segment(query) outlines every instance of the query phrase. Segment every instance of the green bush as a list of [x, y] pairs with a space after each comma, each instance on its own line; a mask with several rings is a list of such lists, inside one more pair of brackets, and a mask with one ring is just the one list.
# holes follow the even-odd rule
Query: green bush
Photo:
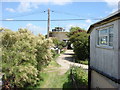
[[72, 68], [72, 72], [73, 74], [78, 87], [81, 88], [87, 88], [88, 86], [88, 76], [87, 72], [86, 72], [81, 68], [77, 67], [73, 67], [75, 68]]
[[53, 54], [52, 57], [55, 58], [57, 54], [58, 53], [54, 50], [51, 50], [52, 54]]
[[88, 42], [88, 36], [89, 36], [86, 31], [78, 27], [72, 27], [70, 30], [70, 32], [68, 34], [69, 39], [72, 44], [73, 42], [73, 46], [74, 48], [73, 49], [75, 53], [75, 56], [76, 60], [86, 60], [87, 59], [89, 55], [88, 50], [89, 49]]
[[26, 29], [20, 29], [16, 32], [10, 31], [12, 30], [4, 29], [2, 28], [0, 31], [1, 31], [0, 36], [2, 36], [2, 45], [0, 48], [2, 48], [2, 71], [4, 74], [3, 81], [8, 82], [9, 82], [11, 87], [13, 87], [15, 86], [19, 88], [22, 87], [29, 85], [33, 86], [36, 85], [38, 80], [40, 80], [39, 74], [41, 69], [42, 69], [42, 66], [46, 65], [51, 59], [52, 61], [52, 54], [50, 49], [49, 49], [52, 45], [52, 40], [47, 39], [46, 40], [44, 36], [40, 35], [36, 36], [28, 30]]
[[[71, 67], [71, 69], [67, 72], [69, 72], [68, 77], [68, 81], [64, 83], [63, 88], [63, 90], [65, 90], [69, 88], [71, 90], [72, 90], [72, 89], [77, 87], [78, 88], [88, 88], [88, 73], [86, 72], [82, 69], [78, 67]], [[74, 77], [74, 81], [72, 80]]]
[[55, 46], [56, 47], [60, 49], [60, 50], [67, 46], [66, 42], [58, 40], [57, 38], [52, 38], [53, 43]]

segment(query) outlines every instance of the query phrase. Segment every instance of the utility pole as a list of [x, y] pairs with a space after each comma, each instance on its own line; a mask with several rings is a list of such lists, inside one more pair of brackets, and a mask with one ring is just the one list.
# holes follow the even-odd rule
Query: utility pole
[[50, 9], [48, 7], [48, 19], [47, 32], [47, 38], [49, 38], [49, 34], [50, 26]]

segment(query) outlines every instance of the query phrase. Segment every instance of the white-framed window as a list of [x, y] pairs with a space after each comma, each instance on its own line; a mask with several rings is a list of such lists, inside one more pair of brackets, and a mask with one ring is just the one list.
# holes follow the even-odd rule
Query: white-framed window
[[113, 26], [107, 26], [109, 27], [102, 28], [97, 30], [98, 34], [97, 37], [98, 37], [97, 41], [97, 45], [102, 46], [106, 46], [113, 47]]

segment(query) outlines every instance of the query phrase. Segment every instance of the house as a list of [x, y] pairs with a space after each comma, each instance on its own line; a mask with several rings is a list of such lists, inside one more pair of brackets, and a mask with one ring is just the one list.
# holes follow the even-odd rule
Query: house
[[98, 22], [90, 26], [89, 30], [88, 28], [88, 33], [90, 33], [90, 54], [89, 71], [89, 80], [90, 88], [119, 88], [118, 90], [120, 90], [120, 11], [119, 9], [118, 11], [112, 14]]
[[66, 30], [61, 27], [55, 27], [55, 29], [52, 29], [52, 32], [49, 32], [49, 36], [52, 37], [56, 37], [58, 40], [63, 41], [67, 41], [68, 40], [67, 33], [69, 33], [64, 31]]

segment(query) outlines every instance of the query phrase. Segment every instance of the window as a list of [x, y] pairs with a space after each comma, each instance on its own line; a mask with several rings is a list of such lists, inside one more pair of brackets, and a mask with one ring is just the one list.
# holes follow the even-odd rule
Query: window
[[111, 26], [106, 28], [100, 29], [98, 31], [98, 42], [97, 40], [98, 44], [98, 45], [103, 46], [111, 46], [112, 48], [113, 44], [113, 26]]
[[109, 46], [113, 46], [113, 27], [110, 27], [109, 30]]

